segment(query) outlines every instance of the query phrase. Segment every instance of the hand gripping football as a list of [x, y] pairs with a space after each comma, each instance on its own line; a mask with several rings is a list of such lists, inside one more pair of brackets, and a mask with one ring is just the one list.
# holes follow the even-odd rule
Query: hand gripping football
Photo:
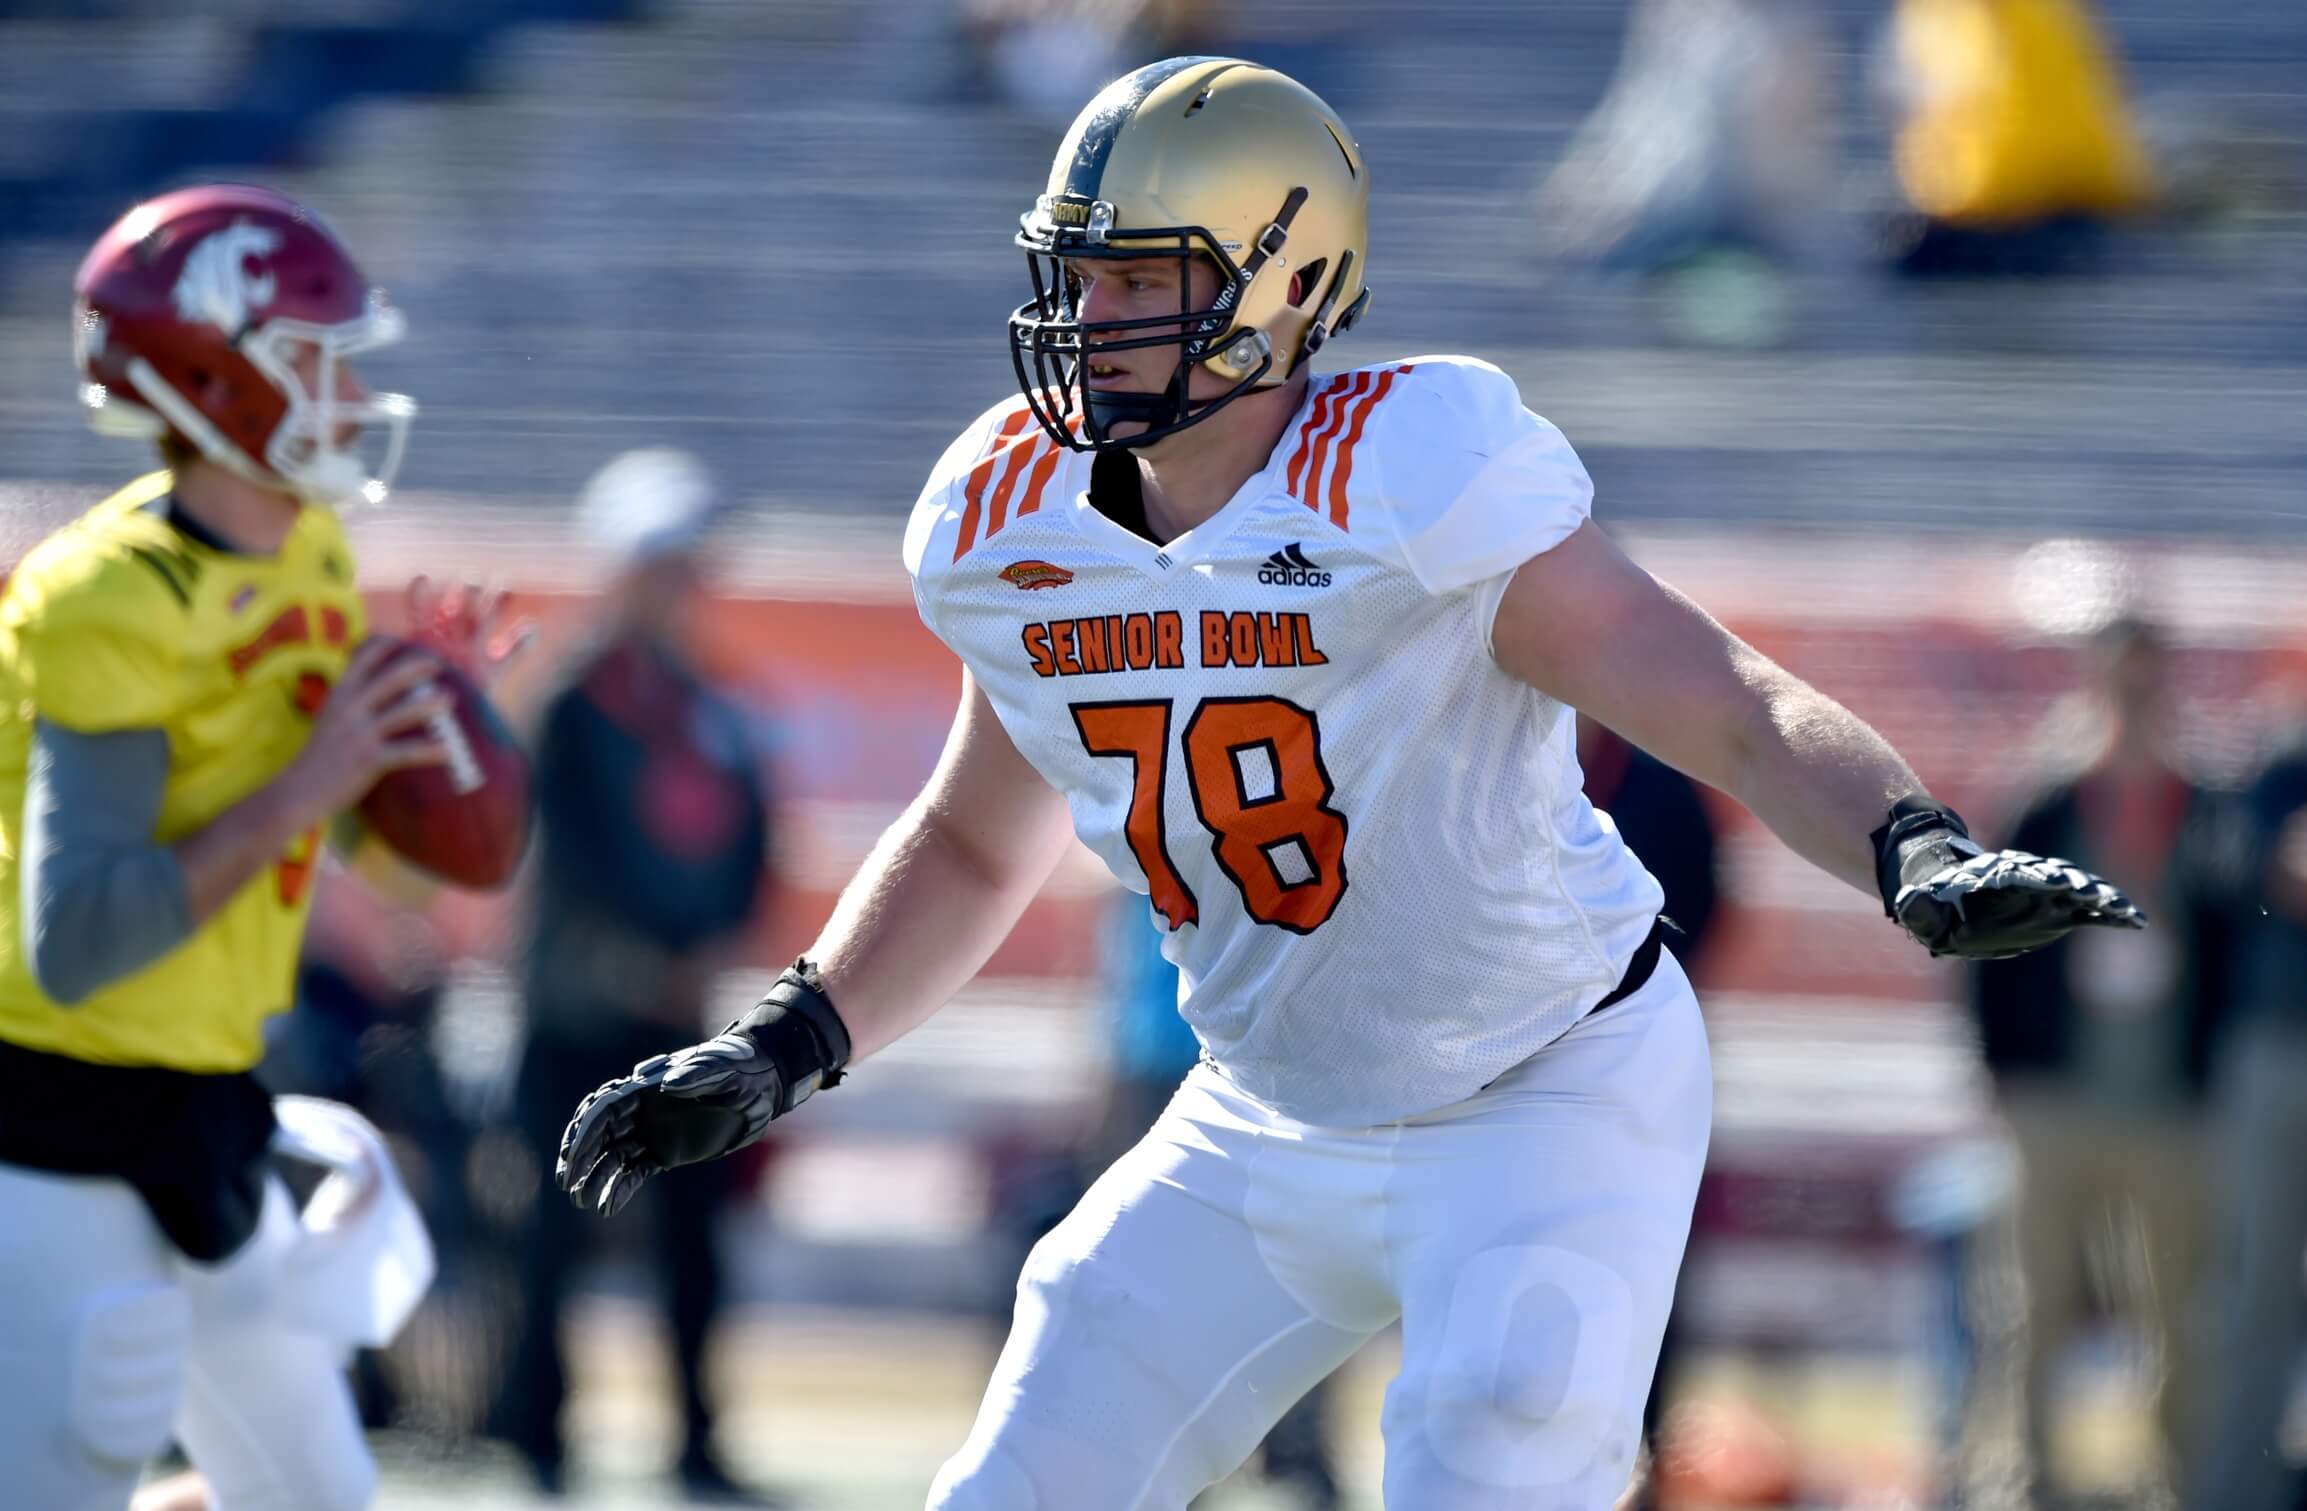
[[[521, 861], [528, 839], [531, 777], [527, 757], [483, 691], [461, 670], [444, 662], [436, 680], [452, 704], [425, 727], [425, 734], [445, 747], [449, 758], [443, 763], [400, 769], [383, 776], [358, 805], [362, 823], [400, 858], [443, 881], [467, 888], [495, 889], [509, 882]], [[415, 648], [403, 640], [386, 656], [387, 665]]]

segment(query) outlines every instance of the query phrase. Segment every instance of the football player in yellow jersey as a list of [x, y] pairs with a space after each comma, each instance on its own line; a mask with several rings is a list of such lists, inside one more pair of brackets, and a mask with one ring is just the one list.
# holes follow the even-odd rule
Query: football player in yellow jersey
[[55, 1511], [116, 1511], [129, 1502], [143, 1464], [174, 1437], [204, 1473], [215, 1505], [325, 1511], [367, 1505], [375, 1477], [338, 1364], [346, 1341], [285, 1323], [279, 1289], [306, 1241], [292, 1202], [262, 1162], [275, 1131], [273, 1100], [252, 1080], [266, 1018], [288, 1007], [323, 829], [388, 770], [443, 758], [420, 726], [444, 705], [424, 656], [386, 666], [366, 627], [336, 503], [384, 494], [414, 409], [404, 397], [365, 393], [347, 359], [397, 338], [400, 318], [305, 207], [265, 189], [211, 185], [141, 204], [99, 239], [78, 272], [75, 334], [85, 402], [99, 430], [151, 437], [168, 463], [47, 539], [16, 568], [0, 598], [0, 1370], [0, 1501]]

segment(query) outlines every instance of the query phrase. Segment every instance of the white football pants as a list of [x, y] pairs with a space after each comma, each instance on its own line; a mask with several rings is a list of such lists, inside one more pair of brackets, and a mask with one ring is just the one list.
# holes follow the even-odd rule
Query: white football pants
[[173, 1249], [131, 1186], [114, 1178], [59, 1175], [0, 1163], [0, 1504], [51, 1511], [122, 1511], [144, 1467], [174, 1437], [208, 1479], [218, 1511], [358, 1511], [374, 1496], [375, 1472], [345, 1380], [341, 1347], [281, 1322], [273, 1306], [281, 1260], [300, 1232], [286, 1188], [271, 1180], [259, 1232], [221, 1265], [197, 1265]]
[[1604, 1511], [1627, 1485], [1704, 1158], [1713, 1098], [1704, 1029], [1686, 976], [1667, 952], [1649, 982], [1464, 1102], [1399, 1124], [1341, 1130], [1296, 1123], [1237, 1091], [1206, 1064], [1195, 1069], [1154, 1128], [1032, 1252], [1020, 1277], [1015, 1320], [970, 1436], [931, 1487], [930, 1511], [1176, 1511], [1242, 1464], [1289, 1405], [1399, 1316], [1404, 1357], [1383, 1409], [1387, 1511]]

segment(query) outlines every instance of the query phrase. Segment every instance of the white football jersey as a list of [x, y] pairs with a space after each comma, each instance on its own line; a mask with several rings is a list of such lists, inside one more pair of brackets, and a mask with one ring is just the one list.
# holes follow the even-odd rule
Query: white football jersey
[[1384, 1123], [1460, 1101], [1547, 1044], [1615, 986], [1663, 901], [1659, 887], [1582, 795], [1571, 710], [1503, 673], [1489, 654], [1489, 625], [1512, 570], [1562, 541], [1589, 515], [1591, 482], [1561, 433], [1524, 407], [1512, 379], [1488, 363], [1443, 355], [1317, 377], [1266, 467], [1211, 518], [1166, 546], [1149, 542], [1091, 507], [1090, 456], [1053, 445], [1016, 398], [979, 418], [943, 456], [910, 521], [903, 550], [923, 620], [970, 668], [1021, 754], [1068, 800], [1078, 835], [1128, 887], [1146, 894], [1182, 977], [1181, 1008], [1218, 1068], [1242, 1089], [1292, 1118], [1333, 1127]]

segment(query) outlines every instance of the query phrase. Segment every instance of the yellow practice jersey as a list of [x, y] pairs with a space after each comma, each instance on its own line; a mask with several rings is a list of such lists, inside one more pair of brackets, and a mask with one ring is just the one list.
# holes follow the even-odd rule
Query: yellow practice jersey
[[246, 1071], [261, 1058], [263, 1020], [289, 1005], [321, 841], [317, 830], [302, 837], [168, 955], [68, 1007], [50, 1001], [35, 982], [25, 957], [19, 866], [28, 757], [36, 719], [86, 733], [156, 728], [170, 741], [170, 764], [155, 840], [166, 845], [193, 833], [274, 778], [302, 749], [318, 706], [366, 630], [350, 550], [334, 513], [308, 505], [278, 554], [262, 558], [218, 549], [187, 536], [163, 512], [171, 477], [163, 472], [140, 480], [47, 539], [22, 562], [0, 596], [0, 1041], [91, 1062], [212, 1073]]

